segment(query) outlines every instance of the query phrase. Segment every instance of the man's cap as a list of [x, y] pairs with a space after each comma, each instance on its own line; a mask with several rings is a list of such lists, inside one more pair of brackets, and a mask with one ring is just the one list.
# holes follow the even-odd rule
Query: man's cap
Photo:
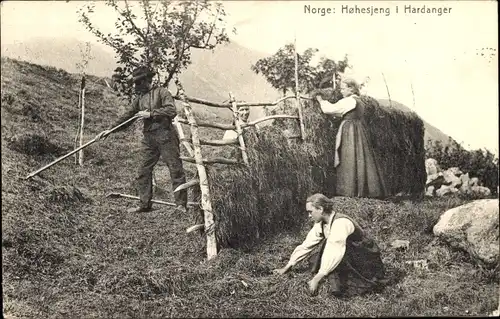
[[136, 68], [135, 68], [132, 73], [132, 77], [133, 78], [129, 79], [129, 83], [134, 83], [144, 78], [151, 78], [157, 73], [153, 71], [146, 66], [140, 66]]

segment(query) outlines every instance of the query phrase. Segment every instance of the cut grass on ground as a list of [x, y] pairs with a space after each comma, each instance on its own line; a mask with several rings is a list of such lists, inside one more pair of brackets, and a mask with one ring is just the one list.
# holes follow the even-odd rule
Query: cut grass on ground
[[[19, 134], [44, 135], [53, 145], [71, 148], [77, 122], [77, 81], [67, 81], [68, 76], [50, 69], [40, 71], [38, 66], [2, 60], [2, 100], [10, 100], [9, 109], [2, 101], [2, 256], [4, 313], [22, 318], [254, 317], [442, 316], [485, 315], [498, 307], [498, 273], [481, 269], [462, 252], [452, 250], [434, 238], [431, 229], [441, 213], [468, 201], [456, 198], [424, 200], [419, 202], [401, 201], [397, 203], [377, 200], [338, 198], [335, 210], [356, 217], [381, 246], [391, 283], [383, 292], [343, 300], [328, 297], [325, 289], [321, 289], [317, 298], [307, 295], [308, 266], [305, 262], [283, 277], [272, 275], [272, 269], [285, 264], [296, 245], [301, 243], [311, 225], [305, 223], [299, 232], [283, 232], [264, 240], [250, 251], [222, 250], [215, 260], [206, 261], [205, 238], [184, 232], [193, 223], [192, 216], [175, 214], [168, 206], [157, 206], [158, 210], [143, 214], [128, 214], [125, 209], [135, 203], [126, 199], [109, 199], [104, 196], [111, 191], [134, 193], [131, 184], [135, 175], [135, 138], [132, 130], [108, 138], [107, 143], [97, 143], [88, 149], [88, 162], [82, 167], [75, 165], [72, 159], [65, 160], [30, 180], [22, 180], [27, 174], [56, 158], [58, 150], [42, 148], [35, 154], [27, 154], [25, 148], [12, 147], [12, 140], [27, 145], [22, 138], [13, 138]], [[102, 90], [104, 98], [89, 99], [89, 122], [95, 124], [87, 132], [86, 141], [107, 126], [96, 114], [117, 114], [115, 100], [96, 84], [95, 90]], [[160, 166], [159, 186], [164, 189], [162, 199], [171, 199], [170, 186], [164, 166]], [[393, 251], [389, 244], [396, 239], [410, 240], [408, 251]], [[404, 262], [427, 258], [430, 269], [415, 269]], [[75, 93], [73, 98], [59, 96], [59, 86]], [[22, 113], [26, 100], [37, 106]], [[21, 89], [29, 98], [17, 98]], [[190, 174], [194, 173], [193, 165], [185, 165]], [[40, 78], [47, 72], [51, 74], [50, 80]], [[8, 93], [14, 98], [3, 98]]]

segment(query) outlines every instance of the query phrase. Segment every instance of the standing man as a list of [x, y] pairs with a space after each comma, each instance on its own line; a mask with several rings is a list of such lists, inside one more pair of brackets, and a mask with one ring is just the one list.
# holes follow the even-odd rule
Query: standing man
[[[141, 142], [141, 161], [139, 167], [137, 181], [140, 200], [140, 206], [128, 210], [129, 213], [146, 212], [151, 210], [151, 203], [153, 188], [152, 181], [154, 168], [161, 156], [169, 168], [173, 190], [186, 181], [185, 174], [180, 156], [180, 141], [172, 121], [177, 114], [173, 97], [165, 87], [152, 86], [154, 72], [145, 66], [140, 66], [133, 70], [131, 82], [135, 84], [135, 89], [139, 94], [130, 107], [116, 122], [113, 127], [118, 125], [136, 115], [140, 116], [143, 121], [143, 138]], [[175, 193], [176, 211], [187, 212], [187, 189]], [[110, 131], [104, 131], [97, 136], [98, 139], [105, 138]], [[131, 124], [122, 126], [119, 130], [126, 128]]]
[[334, 213], [333, 208], [333, 201], [322, 194], [314, 194], [306, 200], [306, 210], [315, 222], [303, 243], [294, 250], [286, 266], [272, 271], [277, 274], [283, 274], [289, 271], [294, 265], [308, 257], [312, 257], [315, 248], [319, 248], [312, 271], [315, 275], [309, 282], [309, 290], [311, 294], [315, 295], [321, 282], [325, 281], [329, 282], [330, 293], [335, 296], [363, 294], [378, 288], [385, 282], [384, 278], [385, 273], [378, 246], [373, 240], [369, 238], [354, 219], [345, 215]]

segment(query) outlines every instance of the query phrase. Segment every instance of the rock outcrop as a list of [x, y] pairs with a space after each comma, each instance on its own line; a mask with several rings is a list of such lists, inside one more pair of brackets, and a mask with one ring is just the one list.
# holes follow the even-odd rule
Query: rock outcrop
[[449, 210], [442, 214], [438, 222], [433, 229], [434, 234], [442, 239], [454, 247], [463, 249], [469, 253], [472, 257], [488, 267], [494, 267], [498, 265], [499, 259], [499, 199], [481, 199], [469, 203]]
[[452, 167], [444, 171], [440, 167], [435, 159], [429, 158], [425, 163], [427, 175], [426, 188], [425, 195], [430, 197], [435, 196], [440, 197], [453, 194], [463, 194], [472, 195], [477, 198], [484, 198], [491, 195], [491, 190], [486, 187], [480, 185], [480, 182], [477, 177], [470, 178], [469, 173], [464, 174], [458, 167]]

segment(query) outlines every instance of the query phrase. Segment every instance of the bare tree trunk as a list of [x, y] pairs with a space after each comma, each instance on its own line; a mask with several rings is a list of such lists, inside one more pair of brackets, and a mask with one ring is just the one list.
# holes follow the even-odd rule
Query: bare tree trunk
[[[81, 112], [79, 112], [80, 115], [78, 121], [78, 129], [74, 139], [74, 149], [78, 148], [79, 146], [79, 140], [81, 125]], [[81, 106], [81, 90], [79, 91], [78, 100], [78, 110], [80, 110]], [[75, 153], [74, 156], [75, 164], [77, 164], [79, 163], [78, 158], [78, 153]]]
[[382, 73], [382, 75], [386, 88], [390, 104], [391, 108], [392, 106], [392, 101], [391, 99], [389, 90], [388, 85], [386, 81], [386, 79], [384, 73]]
[[[83, 146], [83, 138], [85, 114], [85, 76], [84, 74], [82, 78], [81, 91], [81, 118], [80, 129], [79, 146]], [[84, 155], [83, 150], [84, 149], [80, 150], [78, 155], [79, 159], [79, 165], [83, 167], [83, 161]]]
[[295, 88], [296, 100], [298, 111], [300, 129], [301, 135], [301, 139], [304, 140], [305, 138], [305, 129], [303, 120], [302, 107], [300, 101], [299, 83], [298, 78], [298, 58], [296, 40], [296, 36], [295, 38], [294, 46], [295, 58]]

